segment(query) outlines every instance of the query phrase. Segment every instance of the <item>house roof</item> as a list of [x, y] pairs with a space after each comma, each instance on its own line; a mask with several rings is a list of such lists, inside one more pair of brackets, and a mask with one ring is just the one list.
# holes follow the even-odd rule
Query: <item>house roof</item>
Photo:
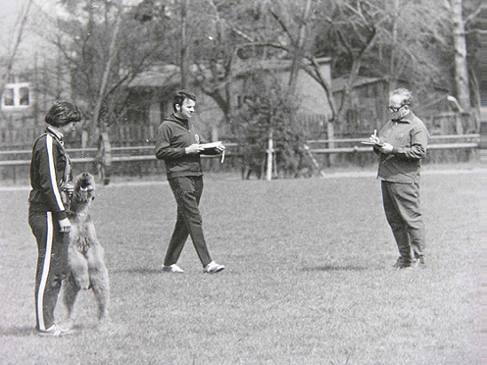
[[156, 87], [158, 88], [166, 86], [171, 86], [179, 82], [179, 67], [175, 65], [168, 64], [160, 65], [155, 65], [150, 69], [139, 74], [129, 83], [129, 88], [142, 87]]
[[[353, 84], [353, 88], [359, 87], [379, 82], [384, 81], [384, 79], [379, 77], [374, 77], [358, 76]], [[345, 88], [346, 84], [348, 81], [348, 77], [342, 76], [332, 79], [332, 92], [337, 92], [341, 91]]]
[[[179, 82], [179, 66], [171, 64], [159, 64], [157, 65], [153, 65], [150, 69], [139, 74], [129, 84], [129, 88], [142, 87], [154, 87], [158, 88], [172, 86]], [[291, 60], [285, 59], [277, 59], [272, 60], [262, 60], [249, 62], [241, 61], [236, 62], [234, 66], [236, 77], [244, 76], [253, 71], [260, 70], [287, 71], [291, 66]], [[193, 73], [202, 72], [209, 76], [211, 71], [208, 67], [192, 65], [190, 69]], [[319, 64], [327, 63], [331, 62], [329, 58], [321, 58], [317, 60]]]
[[[236, 63], [235, 67], [237, 76], [243, 76], [256, 70], [281, 71], [289, 71], [292, 65], [292, 60], [288, 59], [264, 59], [262, 60], [253, 60], [250, 62], [241, 60]], [[331, 58], [327, 57], [323, 57], [315, 59], [319, 65], [326, 64], [331, 62]]]

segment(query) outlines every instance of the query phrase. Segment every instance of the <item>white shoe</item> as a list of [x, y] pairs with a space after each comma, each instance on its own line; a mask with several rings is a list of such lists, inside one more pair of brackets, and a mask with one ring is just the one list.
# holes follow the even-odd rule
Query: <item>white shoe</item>
[[182, 268], [175, 264], [174, 264], [167, 266], [163, 266], [162, 269], [163, 272], [180, 273], [184, 273], [184, 271]]
[[204, 273], [217, 273], [225, 269], [225, 266], [223, 265], [217, 264], [216, 262], [212, 261], [203, 269]]
[[52, 326], [45, 330], [39, 330], [38, 329], [37, 334], [42, 337], [59, 337], [71, 334], [72, 332], [71, 330], [60, 327], [59, 325], [53, 324]]

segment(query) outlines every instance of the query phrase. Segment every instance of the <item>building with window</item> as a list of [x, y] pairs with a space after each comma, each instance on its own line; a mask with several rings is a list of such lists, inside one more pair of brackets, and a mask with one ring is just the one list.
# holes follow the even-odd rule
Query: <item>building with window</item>
[[[178, 65], [154, 65], [151, 69], [141, 73], [128, 85], [130, 96], [127, 109], [127, 116], [124, 123], [145, 126], [157, 129], [163, 118], [172, 112], [172, 95], [179, 87], [180, 77]], [[234, 78], [231, 85], [231, 101], [234, 111], [239, 109], [252, 96], [248, 95], [252, 80], [249, 76], [258, 69], [263, 75], [269, 74], [281, 81], [284, 85], [288, 81], [291, 65], [291, 60], [256, 60], [249, 62], [242, 61], [234, 66]], [[302, 70], [298, 77], [296, 90], [300, 102], [299, 115], [317, 126], [309, 126], [312, 130], [323, 128], [322, 122], [331, 114], [326, 94], [322, 87]], [[202, 92], [198, 85], [192, 85], [187, 87], [197, 94], [198, 100], [197, 108], [195, 112], [197, 117], [194, 121], [196, 128], [208, 138], [218, 135], [226, 136], [228, 132], [225, 128], [222, 111], [213, 98]], [[322, 58], [318, 60], [320, 71], [330, 83], [330, 58]]]
[[19, 83], [9, 83], [5, 85], [4, 91], [2, 97], [2, 102], [1, 106], [3, 111], [19, 109], [23, 109], [27, 108], [31, 106], [31, 86], [29, 82], [21, 82]]

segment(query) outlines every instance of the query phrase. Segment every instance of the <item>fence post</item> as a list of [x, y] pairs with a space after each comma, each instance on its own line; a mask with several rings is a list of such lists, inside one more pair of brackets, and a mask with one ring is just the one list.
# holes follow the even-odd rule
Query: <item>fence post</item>
[[[331, 142], [328, 142], [328, 148], [335, 148], [334, 135], [334, 123], [329, 121], [326, 122], [327, 126], [327, 139]], [[330, 153], [327, 157], [328, 161], [328, 165], [330, 166], [334, 165], [335, 161], [335, 156], [331, 154]]]
[[102, 132], [99, 136], [97, 155], [96, 157], [98, 174], [100, 179], [104, 185], [108, 185], [110, 181], [111, 171], [112, 156], [111, 151], [111, 146], [107, 132]]
[[459, 135], [462, 135], [463, 133], [463, 124], [462, 117], [460, 113], [456, 113], [455, 116], [456, 129], [456, 133]]
[[87, 130], [85, 129], [84, 128], [81, 132], [81, 148], [87, 148], [89, 139], [89, 134]]
[[269, 133], [268, 141], [267, 156], [267, 163], [266, 176], [266, 180], [269, 181], [272, 179], [272, 175], [273, 155], [273, 151], [274, 153], [273, 146], [273, 133], [272, 128]]

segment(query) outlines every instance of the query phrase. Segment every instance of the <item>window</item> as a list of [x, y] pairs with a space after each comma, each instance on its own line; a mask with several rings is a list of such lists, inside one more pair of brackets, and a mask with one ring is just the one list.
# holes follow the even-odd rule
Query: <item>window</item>
[[29, 88], [24, 86], [19, 88], [19, 105], [23, 106], [27, 106], [30, 105], [29, 92]]
[[6, 85], [2, 97], [2, 109], [12, 109], [29, 107], [31, 103], [30, 88], [30, 83], [11, 83]]
[[12, 88], [5, 88], [3, 98], [3, 104], [6, 106], [14, 106], [14, 89]]

